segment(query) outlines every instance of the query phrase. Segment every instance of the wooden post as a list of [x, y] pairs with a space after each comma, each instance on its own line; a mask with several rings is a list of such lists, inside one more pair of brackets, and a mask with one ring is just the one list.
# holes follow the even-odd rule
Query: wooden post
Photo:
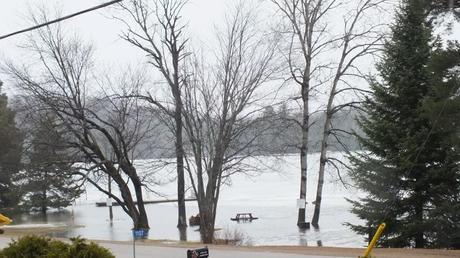
[[[112, 205], [110, 205], [109, 208], [109, 217], [111, 224], [113, 221], [113, 212]], [[112, 193], [111, 190], [111, 179], [109, 175], [108, 180], [108, 190], [110, 194]], [[109, 198], [111, 198], [110, 196]]]

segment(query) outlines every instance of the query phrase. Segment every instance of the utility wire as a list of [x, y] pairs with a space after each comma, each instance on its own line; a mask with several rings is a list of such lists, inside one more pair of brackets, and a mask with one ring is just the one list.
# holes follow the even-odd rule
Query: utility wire
[[112, 5], [120, 2], [124, 0], [114, 0], [109, 2], [98, 5], [91, 8], [80, 11], [51, 21], [46, 22], [42, 24], [36, 25], [32, 27], [18, 31], [2, 36], [0, 36], [0, 40], [19, 34], [34, 30], [43, 27], [59, 22], [87, 13], [93, 11]]

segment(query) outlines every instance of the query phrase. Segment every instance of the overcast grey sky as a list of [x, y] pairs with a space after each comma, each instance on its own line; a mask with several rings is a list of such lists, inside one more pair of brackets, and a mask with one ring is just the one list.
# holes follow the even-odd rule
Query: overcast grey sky
[[[124, 28], [122, 24], [110, 18], [117, 11], [111, 8], [106, 8], [67, 20], [63, 24], [66, 29], [77, 31], [84, 39], [93, 42], [96, 47], [96, 55], [98, 59], [106, 64], [116, 64], [132, 63], [144, 55], [119, 38], [119, 34]], [[104, 2], [109, 2], [107, 0], [21, 0], [7, 1], [3, 0], [0, 7], [0, 34], [2, 35], [28, 27], [31, 25], [28, 14], [37, 10], [37, 7], [44, 6], [49, 10], [57, 9], [62, 10], [63, 14], [67, 14], [88, 8]], [[189, 23], [189, 31], [192, 38], [205, 43], [212, 37], [212, 33], [214, 26], [223, 20], [222, 16], [231, 5], [232, 1], [220, 0], [191, 0], [186, 6], [184, 10], [184, 20]], [[22, 51], [18, 46], [24, 41], [26, 34], [12, 37], [4, 40], [0, 40], [0, 58], [10, 58], [14, 59], [21, 58]], [[254, 0], [253, 3], [258, 3], [258, 0]]]
[[[95, 55], [98, 63], [113, 70], [115, 66], [119, 69], [127, 64], [138, 65], [145, 55], [119, 37], [120, 32], [124, 29], [124, 25], [110, 17], [117, 12], [112, 8], [106, 8], [98, 11], [82, 15], [63, 22], [63, 27], [76, 32], [86, 40], [91, 41], [96, 47]], [[195, 47], [206, 48], [213, 48], [215, 26], [223, 25], [225, 15], [239, 0], [189, 0], [183, 12], [183, 19], [188, 22], [189, 35]], [[1, 35], [25, 28], [31, 25], [29, 17], [30, 12], [36, 12], [38, 6], [45, 6], [47, 10], [59, 9], [63, 14], [67, 14], [88, 8], [110, 0], [15, 0], [13, 1], [3, 1], [0, 10], [0, 31]], [[28, 62], [33, 61], [22, 55], [24, 51], [17, 47], [24, 41], [26, 35], [20, 35], [0, 41], [0, 60], [9, 59]], [[265, 25], [275, 22], [273, 15], [276, 9], [268, 0], [242, 0], [249, 6], [257, 7], [260, 11], [259, 15]], [[330, 18], [331, 28], [343, 30], [342, 15], [346, 12], [341, 6]], [[362, 60], [362, 66], [369, 70], [372, 69], [373, 60]], [[355, 8], [358, 0], [343, 0], [350, 7]], [[282, 93], [290, 94], [299, 92], [295, 85]], [[10, 84], [6, 83], [3, 90], [10, 94], [14, 91]], [[375, 19], [382, 19], [382, 15], [374, 15]], [[316, 102], [319, 106], [322, 101], [320, 96]], [[335, 62], [333, 57], [327, 56], [331, 61]], [[0, 75], [7, 82], [7, 77]]]
[[[126, 64], [140, 63], [139, 60], [143, 60], [144, 55], [119, 37], [120, 32], [124, 29], [123, 24], [109, 17], [117, 13], [112, 7], [79, 16], [63, 22], [64, 28], [75, 31], [85, 39], [95, 44], [97, 61], [109, 67], [116, 65], [120, 67]], [[91, 7], [110, 0], [2, 0], [0, 8], [0, 35], [2, 35], [31, 26], [28, 13], [36, 11], [38, 6], [45, 6], [48, 10], [60, 9], [64, 15]], [[229, 12], [232, 6], [236, 4], [238, 0], [190, 0], [183, 12], [183, 19], [188, 22], [189, 35], [194, 43], [204, 48], [213, 47], [214, 26], [222, 25], [224, 19], [224, 14]], [[16, 36], [0, 41], [0, 60], [7, 58], [15, 60], [24, 58], [22, 50], [18, 46], [24, 41], [26, 34]], [[259, 6], [261, 18], [268, 23], [273, 22], [272, 17], [266, 17], [273, 14], [275, 7], [265, 0], [243, 0], [251, 6]], [[376, 19], [382, 19], [390, 24], [391, 20], [389, 13], [375, 16]], [[341, 14], [337, 13], [336, 17], [332, 17], [331, 23], [341, 26]], [[448, 38], [457, 38], [460, 33], [459, 27], [456, 23], [452, 34]], [[371, 67], [372, 61], [364, 60], [363, 66]], [[11, 94], [11, 89], [8, 84], [2, 89]], [[345, 2], [353, 4], [359, 0], [345, 0]], [[394, 3], [398, 0], [388, 0]], [[448, 37], [444, 33], [444, 38]]]

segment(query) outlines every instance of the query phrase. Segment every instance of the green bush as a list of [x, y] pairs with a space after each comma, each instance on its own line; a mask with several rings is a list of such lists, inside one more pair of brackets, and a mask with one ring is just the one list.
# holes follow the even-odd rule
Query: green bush
[[45, 237], [31, 235], [33, 236], [24, 236], [17, 240], [13, 240], [9, 245], [9, 246], [0, 251], [0, 258], [115, 258], [115, 256], [110, 253], [110, 251], [94, 243], [88, 243], [85, 239], [77, 238], [72, 238], [70, 244]]

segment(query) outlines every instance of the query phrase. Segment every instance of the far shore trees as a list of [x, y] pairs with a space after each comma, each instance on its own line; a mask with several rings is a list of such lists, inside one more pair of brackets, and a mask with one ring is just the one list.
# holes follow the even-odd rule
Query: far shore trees
[[[112, 98], [114, 89], [121, 94], [127, 95], [136, 94], [136, 90], [143, 84], [142, 78], [126, 72], [115, 79], [102, 79], [96, 80], [93, 76], [96, 72], [93, 57], [93, 49], [91, 45], [85, 43], [74, 34], [67, 34], [58, 24], [37, 30], [25, 44], [24, 48], [30, 51], [34, 58], [33, 62], [20, 64], [10, 61], [3, 68], [23, 94], [31, 96], [39, 101], [40, 105], [34, 106], [56, 117], [57, 126], [64, 128], [70, 136], [64, 144], [76, 151], [83, 165], [75, 173], [117, 202], [125, 213], [129, 215], [132, 220], [134, 229], [149, 230], [149, 225], [143, 197], [144, 182], [133, 163], [135, 157], [134, 153], [139, 142], [147, 136], [150, 129], [148, 121], [142, 121], [141, 110], [137, 99], [125, 98]], [[111, 193], [102, 185], [98, 183], [97, 178], [108, 176], [117, 187], [120, 194]], [[33, 17], [36, 23], [47, 20], [46, 14], [42, 13]]]

